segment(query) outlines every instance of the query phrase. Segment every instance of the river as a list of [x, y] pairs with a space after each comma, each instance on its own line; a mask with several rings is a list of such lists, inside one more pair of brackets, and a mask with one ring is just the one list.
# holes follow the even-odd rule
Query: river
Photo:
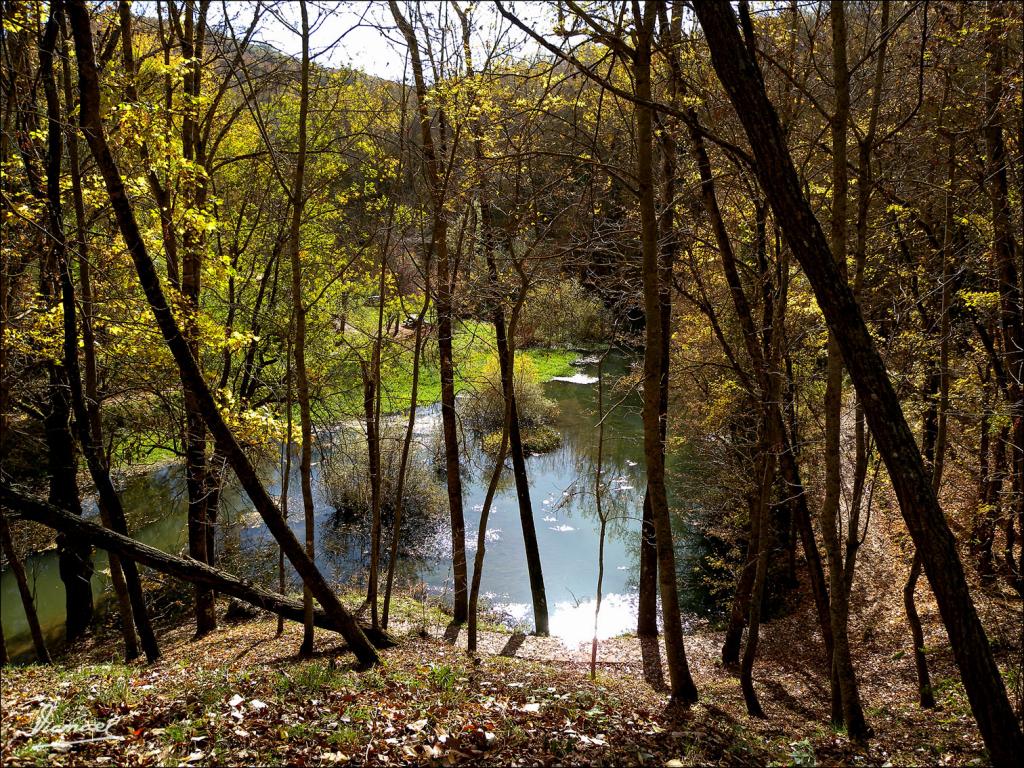
[[[544, 384], [545, 394], [559, 405], [555, 427], [563, 437], [559, 449], [526, 459], [550, 616], [550, 631], [570, 646], [588, 639], [592, 632], [599, 532], [593, 493], [593, 475], [597, 449], [596, 366], [581, 366], [577, 375]], [[625, 357], [611, 356], [605, 363], [605, 404], [617, 406], [606, 418], [603, 456], [604, 506], [610, 519], [605, 548], [605, 571], [599, 635], [606, 638], [631, 631], [635, 627], [640, 516], [644, 489], [642, 433], [639, 396], [615, 390], [615, 382], [628, 369]], [[510, 470], [505, 471], [487, 526], [482, 593], [490, 607], [504, 616], [508, 624], [532, 626], [531, 596], [517, 502]], [[187, 545], [184, 476], [180, 464], [165, 464], [125, 479], [121, 493], [138, 539], [169, 552], [182, 552]], [[219, 549], [223, 560], [242, 575], [270, 586], [276, 585], [277, 549], [259, 517], [236, 487], [230, 484], [223, 493]], [[337, 583], [361, 583], [368, 566], [366, 525], [341, 522], [333, 509], [320, 498], [317, 463], [313, 485], [317, 490], [317, 561], [327, 577]], [[402, 584], [420, 584], [439, 600], [451, 595], [450, 536], [446, 517], [416, 529], [398, 570]], [[47, 642], [59, 647], [63, 634], [65, 597], [54, 550], [26, 557], [25, 564]], [[0, 580], [3, 627], [12, 659], [31, 660], [31, 643], [13, 574], [8, 569]], [[473, 561], [480, 513], [490, 473], [472, 455], [464, 482], [467, 558]], [[439, 425], [438, 406], [424, 406], [417, 414], [417, 442], [428, 445]], [[677, 547], [685, 574], [689, 556], [700, 550], [700, 540], [688, 532], [681, 519], [676, 521]], [[96, 552], [93, 584], [98, 604], [110, 599], [106, 554]], [[297, 468], [293, 468], [289, 496], [292, 529], [302, 541], [301, 500]], [[677, 489], [691, 485], [679, 480], [693, 474], [682, 456], [670, 456], [669, 467]], [[262, 471], [271, 494], [280, 495], [276, 462], [268, 462]], [[687, 589], [685, 576], [681, 581], [690, 608], [701, 608], [700, 589]], [[290, 589], [297, 589], [296, 575], [290, 572]], [[684, 503], [676, 492], [673, 505]]]

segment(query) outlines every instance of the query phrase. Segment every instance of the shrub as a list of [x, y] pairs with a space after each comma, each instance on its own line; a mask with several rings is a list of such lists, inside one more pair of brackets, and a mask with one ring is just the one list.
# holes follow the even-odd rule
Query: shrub
[[533, 346], [562, 347], [589, 344], [603, 339], [605, 308], [597, 297], [589, 293], [575, 278], [542, 283], [535, 287], [524, 304], [516, 329], [517, 345], [522, 347]]
[[[477, 387], [465, 397], [462, 412], [463, 421], [467, 428], [478, 433], [490, 433], [503, 428], [505, 407], [499, 363], [496, 356], [489, 359], [485, 365]], [[524, 430], [548, 424], [557, 416], [557, 405], [545, 396], [534, 362], [525, 357], [516, 357], [513, 380], [520, 425]]]

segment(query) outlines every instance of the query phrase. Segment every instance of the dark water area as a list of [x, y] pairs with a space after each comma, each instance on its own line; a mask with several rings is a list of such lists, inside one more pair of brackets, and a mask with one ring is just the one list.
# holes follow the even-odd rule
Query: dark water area
[[[580, 366], [577, 374], [545, 383], [545, 395], [559, 405], [555, 427], [563, 438], [558, 450], [528, 457], [527, 467], [553, 634], [571, 646], [588, 639], [592, 633], [600, 522], [595, 511], [594, 478], [598, 435], [596, 365]], [[615, 355], [605, 362], [605, 406], [616, 406], [606, 418], [603, 455], [604, 507], [609, 518], [605, 548], [605, 570], [599, 636], [610, 637], [635, 630], [639, 537], [644, 484], [643, 450], [639, 395], [616, 388], [615, 383], [628, 369], [628, 360]], [[487, 526], [482, 593], [491, 609], [528, 630], [532, 625], [531, 595], [517, 501], [511, 470], [504, 471]], [[181, 554], [187, 550], [185, 482], [180, 464], [167, 464], [127, 478], [120, 491], [137, 539], [166, 551]], [[276, 590], [278, 546], [244, 494], [232, 483], [223, 491], [217, 548], [222, 567]], [[325, 500], [317, 454], [313, 480], [316, 503], [316, 561], [329, 580], [336, 584], [363, 585], [369, 562], [369, 532], [366, 520], [344, 520]], [[397, 574], [399, 585], [417, 585], [443, 600], [451, 595], [450, 533], [446, 510], [433, 518], [413, 520], [403, 531]], [[695, 504], [682, 491], [694, 488], [695, 471], [681, 454], [669, 456], [670, 494], [674, 509], [680, 581], [688, 613], [701, 613], [709, 606], [697, 580], [686, 575], [707, 544], [687, 527], [685, 512]], [[66, 600], [54, 550], [27, 557], [25, 563], [46, 639], [56, 647], [62, 642]], [[489, 462], [470, 435], [464, 477], [467, 557], [471, 564], [475, 553], [479, 518], [490, 474]], [[7, 570], [0, 581], [3, 626], [11, 657], [31, 660], [31, 643], [13, 574]], [[439, 408], [433, 404], [417, 411], [415, 460], [428, 461], [440, 424]], [[303, 540], [302, 503], [296, 459], [289, 484], [290, 525], [296, 536]], [[99, 605], [111, 597], [106, 554], [97, 550], [93, 588]], [[271, 496], [280, 496], [280, 462], [267, 460], [260, 469]], [[332, 435], [348, 431], [348, 445], [358, 446], [362, 427], [353, 424], [336, 428]], [[285, 566], [289, 592], [301, 588], [296, 573]], [[405, 415], [392, 417], [404, 425]]]

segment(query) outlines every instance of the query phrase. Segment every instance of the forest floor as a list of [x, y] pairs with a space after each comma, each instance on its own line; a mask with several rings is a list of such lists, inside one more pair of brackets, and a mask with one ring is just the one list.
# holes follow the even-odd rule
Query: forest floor
[[[383, 666], [358, 672], [338, 636], [318, 631], [315, 658], [297, 659], [302, 627], [289, 623], [278, 637], [274, 616], [222, 622], [222, 628], [203, 639], [193, 640], [187, 618], [161, 630], [162, 659], [152, 665], [119, 663], [116, 634], [100, 631], [52, 665], [4, 668], [0, 696], [0, 761], [4, 766], [27, 765], [448, 764], [651, 764], [902, 765], [985, 764], [985, 754], [931, 602], [922, 598], [922, 614], [934, 647], [929, 654], [939, 707], [927, 713], [915, 705], [915, 682], [903, 626], [891, 619], [887, 597], [857, 606], [853, 635], [866, 710], [876, 735], [867, 746], [855, 745], [828, 724], [828, 688], [808, 600], [767, 624], [754, 676], [767, 717], [761, 721], [746, 715], [736, 676], [719, 664], [721, 632], [698, 626], [687, 638], [687, 654], [702, 701], [690, 709], [668, 707], [658, 643], [627, 637], [602, 642], [596, 681], [589, 678], [589, 647], [569, 651], [556, 640], [513, 634], [485, 624], [476, 662], [464, 652], [465, 631], [456, 631], [439, 608], [402, 597], [397, 606], [392, 627], [401, 644], [383, 652]], [[1000, 633], [1018, 608], [995, 601], [983, 601], [983, 610], [997, 649], [1007, 659]]]
[[[854, 744], [829, 724], [828, 682], [812, 601], [804, 585], [763, 628], [753, 679], [767, 718], [747, 716], [736, 674], [720, 665], [721, 631], [701, 621], [689, 626], [685, 647], [701, 700], [692, 708], [669, 707], [660, 643], [626, 636], [601, 642], [596, 681], [589, 677], [589, 645], [569, 650], [559, 640], [512, 633], [493, 623], [482, 623], [477, 661], [465, 654], [466, 631], [453, 625], [440, 607], [403, 594], [394, 605], [391, 629], [400, 644], [382, 652], [384, 665], [369, 671], [356, 671], [340, 637], [318, 630], [315, 658], [297, 658], [302, 627], [287, 622], [283, 636], [276, 636], [276, 618], [262, 614], [242, 620], [223, 619], [217, 632], [194, 640], [183, 586], [168, 581], [161, 592], [179, 607], [157, 620], [163, 656], [156, 664], [123, 664], [113, 616], [48, 666], [7, 666], [0, 676], [0, 765], [23, 765], [472, 764], [825, 765], [971, 765], [988, 763], [932, 596], [923, 578], [917, 592], [937, 708], [928, 712], [917, 707], [917, 684], [902, 604], [902, 587], [911, 558], [899, 514], [880, 502], [858, 558], [850, 633], [865, 711], [875, 736], [865, 745]], [[1021, 602], [1006, 591], [973, 589], [974, 599], [1011, 690], [1020, 685]]]

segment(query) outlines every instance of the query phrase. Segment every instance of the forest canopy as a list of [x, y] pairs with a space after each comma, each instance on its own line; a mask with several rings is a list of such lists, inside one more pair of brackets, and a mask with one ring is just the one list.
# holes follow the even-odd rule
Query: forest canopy
[[[3, 761], [264, 762], [773, 762], [1016, 764], [1024, 748], [1024, 82], [1020, 4], [931, 0], [729, 2], [725, 0], [393, 0], [340, 4], [318, 0], [0, 0], [0, 218], [0, 541], [2, 552]], [[147, 714], [144, 693], [96, 697], [97, 659], [106, 685], [167, 686]], [[206, 654], [226, 688], [160, 671], [191, 668]], [[250, 662], [217, 656], [218, 643], [278, 651]], [[297, 708], [315, 693], [331, 713]]]

